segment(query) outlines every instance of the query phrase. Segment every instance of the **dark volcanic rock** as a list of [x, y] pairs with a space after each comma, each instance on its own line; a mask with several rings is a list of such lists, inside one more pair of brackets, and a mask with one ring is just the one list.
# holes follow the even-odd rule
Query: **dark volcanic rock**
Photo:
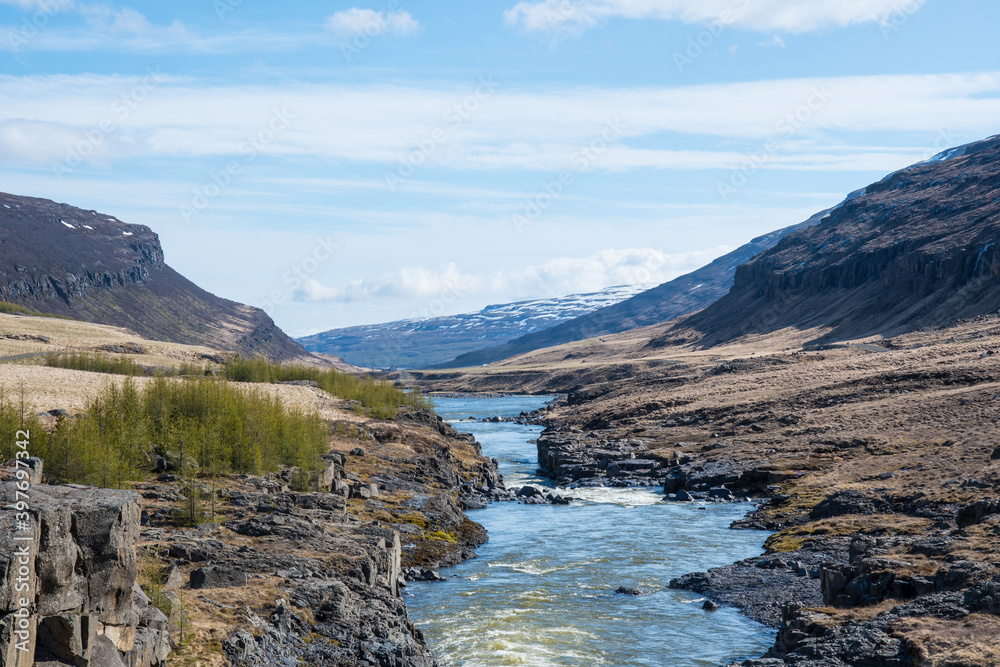
[[246, 586], [247, 582], [246, 573], [236, 569], [217, 566], [211, 566], [195, 569], [190, 576], [190, 588], [195, 589], [230, 588]]
[[690, 590], [711, 598], [716, 601], [734, 605], [756, 621], [775, 627], [780, 625], [784, 606], [792, 603], [819, 606], [824, 602], [817, 573], [823, 564], [832, 561], [846, 561], [846, 542], [830, 540], [821, 550], [803, 550], [795, 553], [793, 558], [752, 558], [701, 573], [689, 574], [670, 581], [669, 588]]

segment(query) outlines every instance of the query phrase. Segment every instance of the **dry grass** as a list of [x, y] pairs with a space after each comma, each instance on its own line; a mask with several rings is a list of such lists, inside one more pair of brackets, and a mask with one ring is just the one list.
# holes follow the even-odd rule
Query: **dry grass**
[[1000, 634], [1000, 617], [975, 614], [959, 620], [947, 620], [929, 617], [925, 618], [904, 618], [893, 627], [894, 633], [905, 641], [912, 657], [915, 667], [994, 667], [1000, 664], [1000, 643], [996, 642]]

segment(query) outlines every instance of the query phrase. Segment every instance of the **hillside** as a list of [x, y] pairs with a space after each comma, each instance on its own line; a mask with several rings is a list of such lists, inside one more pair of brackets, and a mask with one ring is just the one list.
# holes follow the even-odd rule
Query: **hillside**
[[819, 223], [829, 210], [817, 214], [804, 222], [757, 238], [701, 268], [620, 302], [574, 318], [543, 330], [527, 334], [496, 347], [478, 349], [441, 365], [437, 368], [456, 368], [478, 366], [549, 347], [665, 322], [704, 308], [725, 295], [733, 283], [737, 268], [758, 254], [772, 247], [788, 234]]
[[525, 334], [549, 328], [560, 323], [620, 302], [646, 289], [646, 285], [625, 285], [608, 288], [599, 292], [489, 306], [479, 312], [423, 319], [412, 319], [380, 324], [335, 329], [299, 339], [303, 346], [311, 352], [337, 355], [356, 365], [374, 367], [422, 368], [449, 361], [460, 355], [489, 346], [498, 345]]
[[749, 334], [759, 334], [791, 327], [828, 329], [814, 341], [820, 343], [871, 336], [891, 336], [925, 327], [940, 327], [959, 319], [995, 313], [1000, 309], [1000, 247], [995, 243], [1000, 235], [1000, 138], [996, 137], [948, 151], [933, 159], [890, 175], [824, 218], [820, 224], [790, 236], [737, 270], [733, 289], [720, 301], [681, 324], [659, 342], [668, 343], [674, 333], [696, 332], [707, 346]]
[[166, 264], [158, 236], [147, 227], [123, 222], [114, 217], [46, 200], [0, 193], [0, 299], [38, 311], [90, 322], [127, 328], [145, 337], [193, 345], [208, 345], [249, 355], [261, 355], [277, 359], [305, 358], [310, 356], [300, 345], [283, 333], [264, 311], [221, 298], [198, 287]]

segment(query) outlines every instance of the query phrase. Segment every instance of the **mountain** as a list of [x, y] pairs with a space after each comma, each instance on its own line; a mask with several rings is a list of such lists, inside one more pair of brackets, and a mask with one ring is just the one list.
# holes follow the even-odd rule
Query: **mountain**
[[124, 223], [115, 217], [46, 200], [0, 193], [0, 299], [35, 310], [85, 321], [124, 327], [148, 338], [188, 344], [199, 344], [282, 360], [311, 358], [308, 352], [278, 328], [264, 311], [218, 297], [189, 281], [166, 264], [158, 236], [147, 227]]
[[478, 366], [540, 349], [664, 322], [702, 309], [724, 296], [733, 284], [737, 268], [758, 254], [774, 246], [784, 237], [799, 230], [816, 224], [833, 209], [828, 209], [803, 222], [754, 239], [745, 245], [699, 269], [622, 301], [566, 321], [550, 328], [530, 333], [495, 347], [475, 350], [437, 367], [452, 368]]
[[997, 312], [1000, 307], [1000, 150], [1000, 136], [946, 151], [930, 160], [891, 174], [824, 217], [820, 224], [787, 237], [737, 270], [733, 288], [724, 298], [669, 331], [659, 343], [664, 344], [683, 330], [693, 330], [703, 337], [701, 344], [711, 345], [748, 334], [765, 333], [788, 327], [830, 329], [816, 343], [881, 335], [886, 337], [926, 327], [940, 327], [959, 320]]
[[544, 329], [619, 302], [647, 289], [648, 285], [613, 286], [599, 292], [489, 306], [475, 313], [423, 319], [412, 319], [381, 324], [336, 329], [299, 339], [304, 347], [312, 352], [338, 355], [353, 364], [372, 367], [418, 368], [443, 363], [469, 351], [500, 344], [527, 333]]

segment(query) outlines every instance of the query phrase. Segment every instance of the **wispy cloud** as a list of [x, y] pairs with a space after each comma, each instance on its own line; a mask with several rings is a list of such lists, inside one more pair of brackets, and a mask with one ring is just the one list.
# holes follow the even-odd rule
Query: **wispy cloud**
[[325, 24], [326, 29], [339, 38], [346, 39], [362, 34], [372, 37], [386, 35], [398, 37], [404, 37], [416, 33], [420, 27], [419, 23], [407, 10], [401, 10], [394, 12], [378, 11], [373, 9], [352, 8], [347, 10], [337, 12], [326, 19]]
[[655, 283], [664, 282], [702, 264], [707, 260], [727, 252], [731, 248], [721, 247], [710, 250], [675, 254], [667, 254], [658, 249], [646, 248], [619, 250], [609, 249], [585, 258], [562, 257], [550, 260], [542, 264], [509, 271], [504, 270], [482, 273], [462, 271], [455, 262], [434, 268], [420, 267], [406, 267], [396, 271], [369, 277], [338, 286], [325, 286], [315, 279], [308, 279], [295, 295], [296, 300], [306, 302], [349, 302], [403, 299], [431, 299], [447, 293], [470, 297], [524, 299], [596, 291], [612, 285]]
[[28, 12], [39, 11], [49, 16], [62, 12], [70, 12], [82, 18], [77, 26], [48, 26], [30, 31], [30, 37], [26, 37], [22, 25], [0, 25], [0, 49], [18, 53], [25, 51], [48, 52], [103, 52], [141, 54], [189, 53], [207, 55], [246, 52], [248, 45], [261, 52], [297, 51], [305, 47], [326, 46], [335, 47], [331, 33], [332, 28], [357, 27], [362, 33], [366, 31], [400, 36], [411, 33], [420, 26], [407, 12], [388, 13], [371, 10], [350, 10], [331, 16], [325, 28], [295, 33], [260, 28], [237, 31], [203, 31], [177, 20], [167, 24], [154, 24], [141, 12], [129, 7], [116, 8], [103, 4], [79, 4], [73, 0], [0, 0], [0, 4], [14, 5]]
[[[165, 77], [117, 128], [98, 156], [102, 161], [126, 158], [226, 158], [237, 155], [276, 109], [287, 109], [296, 120], [260, 153], [277, 158], [303, 157], [380, 165], [389, 171], [437, 130], [442, 138], [426, 166], [464, 169], [554, 171], [570, 167], [575, 154], [598, 138], [609, 119], [621, 119], [621, 136], [591, 166], [600, 171], [639, 169], [729, 169], [746, 158], [745, 152], [777, 134], [784, 119], [803, 105], [815, 89], [822, 88], [830, 99], [794, 137], [782, 137], [781, 150], [770, 156], [764, 169], [888, 170], [906, 165], [908, 151], [846, 144], [842, 137], [853, 132], [919, 132], [932, 136], [942, 128], [960, 127], [968, 134], [993, 134], [1000, 111], [1000, 73], [887, 76], [781, 80], [670, 88], [569, 88], [539, 91], [502, 89], [458, 127], [448, 121], [444, 112], [469, 95], [476, 85], [395, 86], [298, 84], [239, 86]], [[81, 138], [114, 113], [115, 103], [138, 84], [128, 77], [81, 75], [77, 76], [0, 77], [0, 127], [0, 161], [18, 163], [26, 152], [15, 148], [27, 142], [37, 146], [35, 163], [69, 148], [67, 131]]]
[[541, 0], [519, 2], [504, 13], [505, 22], [531, 33], [554, 35], [578, 34], [612, 18], [672, 20], [695, 24], [721, 20], [730, 25], [751, 31], [803, 33], [856, 24], [885, 22], [896, 12], [908, 11], [914, 5], [913, 0]]
[[19, 8], [23, 10], [41, 10], [49, 12], [60, 11], [64, 11], [73, 8], [75, 4], [74, 0], [0, 0], [0, 5], [11, 5]]

